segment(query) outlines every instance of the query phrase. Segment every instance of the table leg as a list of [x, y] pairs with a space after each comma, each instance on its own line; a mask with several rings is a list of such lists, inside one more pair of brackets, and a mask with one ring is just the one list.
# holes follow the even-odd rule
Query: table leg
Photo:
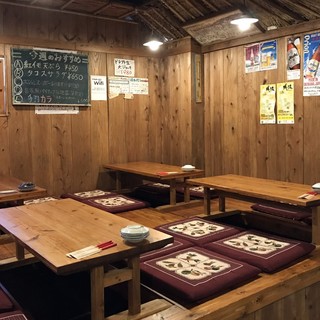
[[25, 254], [24, 247], [19, 244], [20, 243], [15, 242], [16, 252], [16, 256], [17, 260], [23, 260], [25, 258]]
[[176, 181], [175, 179], [171, 179], [170, 182], [170, 205], [176, 205]]
[[219, 195], [219, 211], [221, 212], [225, 212], [225, 196], [223, 196]]
[[186, 183], [187, 179], [188, 178], [184, 178], [184, 202], [190, 202], [190, 186]]
[[316, 245], [319, 245], [320, 243], [320, 206], [316, 207], [313, 207], [312, 210], [312, 243]]
[[99, 266], [94, 268], [90, 270], [91, 286], [91, 320], [103, 320], [105, 319], [104, 312], [104, 268], [103, 266]]
[[121, 173], [120, 171], [116, 171], [116, 191], [119, 192], [121, 191]]
[[130, 315], [133, 315], [141, 312], [141, 302], [140, 281], [140, 261], [139, 256], [136, 256], [129, 259], [128, 260], [128, 267], [132, 269], [132, 278], [128, 283], [128, 311]]
[[204, 187], [204, 210], [205, 214], [210, 215], [211, 211], [211, 201], [210, 192], [210, 188], [206, 187]]

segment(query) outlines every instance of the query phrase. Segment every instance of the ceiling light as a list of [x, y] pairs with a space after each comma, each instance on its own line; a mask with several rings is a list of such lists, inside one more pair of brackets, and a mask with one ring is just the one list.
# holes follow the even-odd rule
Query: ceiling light
[[159, 49], [159, 47], [164, 43], [160, 41], [155, 39], [153, 39], [149, 41], [143, 44], [143, 45], [148, 47], [153, 51], [155, 51]]
[[238, 27], [241, 31], [245, 31], [249, 29], [254, 22], [255, 24], [258, 20], [257, 18], [245, 17], [240, 17], [242, 18], [235, 19], [230, 22], [230, 23], [238, 26]]

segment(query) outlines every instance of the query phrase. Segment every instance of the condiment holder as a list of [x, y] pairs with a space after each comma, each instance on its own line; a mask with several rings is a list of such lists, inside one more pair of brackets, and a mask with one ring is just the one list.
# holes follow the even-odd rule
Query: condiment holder
[[138, 243], [140, 242], [149, 236], [149, 230], [147, 227], [140, 225], [129, 225], [124, 228], [121, 229], [120, 233], [122, 238], [127, 241], [133, 243]]

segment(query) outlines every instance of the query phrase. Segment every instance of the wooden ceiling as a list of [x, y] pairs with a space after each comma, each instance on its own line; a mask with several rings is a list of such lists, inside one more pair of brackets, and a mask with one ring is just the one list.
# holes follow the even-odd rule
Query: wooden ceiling
[[237, 38], [243, 37], [236, 27], [230, 24], [231, 19], [246, 14], [260, 19], [245, 35], [261, 33], [319, 19], [320, 15], [320, 0], [135, 0], [38, 0], [16, 0], [4, 1], [0, 0], [0, 4], [34, 8], [38, 10], [46, 10], [93, 17], [103, 19], [122, 20], [141, 24], [149, 29], [151, 33], [165, 41], [169, 41], [191, 36], [202, 45], [208, 45]]

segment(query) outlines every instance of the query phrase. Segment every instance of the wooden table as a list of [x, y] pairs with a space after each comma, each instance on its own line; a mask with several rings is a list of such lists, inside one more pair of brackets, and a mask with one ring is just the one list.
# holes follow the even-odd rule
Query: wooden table
[[229, 174], [227, 175], [208, 177], [196, 179], [191, 179], [187, 182], [193, 185], [203, 186], [205, 195], [204, 198], [205, 213], [209, 214], [211, 213], [210, 204], [210, 188], [214, 188], [214, 191], [219, 195], [219, 207], [220, 211], [225, 211], [225, 198], [233, 198], [245, 201], [270, 204], [279, 203], [283, 203], [300, 206], [306, 208], [312, 208], [312, 241], [316, 244], [320, 244], [320, 195], [316, 195], [310, 200], [297, 198], [301, 195], [307, 192], [312, 191], [312, 187], [308, 185], [272, 180]]
[[176, 186], [177, 180], [182, 179], [184, 188], [184, 201], [186, 202], [190, 201], [190, 194], [188, 185], [186, 184], [186, 180], [193, 177], [199, 177], [204, 175], [204, 170], [196, 169], [192, 171], [186, 172], [182, 171], [181, 167], [159, 163], [151, 162], [127, 162], [129, 163], [111, 164], [105, 164], [103, 168], [116, 171], [116, 187], [117, 191], [121, 191], [121, 172], [129, 173], [157, 180], [163, 182], [168, 182], [170, 186], [170, 205], [176, 205]]
[[[140, 294], [140, 278], [139, 255], [144, 252], [160, 248], [173, 242], [173, 238], [167, 234], [151, 229], [149, 237], [139, 244], [134, 245], [126, 243], [120, 236], [121, 228], [135, 223], [131, 221], [95, 208], [71, 199], [65, 199], [38, 204], [0, 209], [0, 226], [14, 237], [20, 248], [25, 248], [58, 275], [68, 274], [90, 269], [91, 283], [91, 320], [104, 320], [104, 288], [121, 282], [128, 281], [128, 308], [129, 314], [137, 314], [141, 311]], [[118, 245], [102, 251], [94, 255], [78, 260], [66, 256], [67, 253], [92, 245], [96, 245], [107, 241], [112, 239]], [[109, 264], [127, 258], [128, 268], [116, 269], [105, 273], [104, 267]]]
[[[35, 190], [22, 192], [18, 190], [18, 187], [23, 181], [13, 177], [0, 175], [0, 203], [5, 202], [13, 201], [17, 201], [19, 205], [20, 204], [23, 204], [23, 201], [37, 198], [46, 196], [47, 194], [46, 189], [41, 188], [36, 186]], [[14, 192], [6, 193], [7, 192], [4, 192], [9, 190], [15, 190]]]

